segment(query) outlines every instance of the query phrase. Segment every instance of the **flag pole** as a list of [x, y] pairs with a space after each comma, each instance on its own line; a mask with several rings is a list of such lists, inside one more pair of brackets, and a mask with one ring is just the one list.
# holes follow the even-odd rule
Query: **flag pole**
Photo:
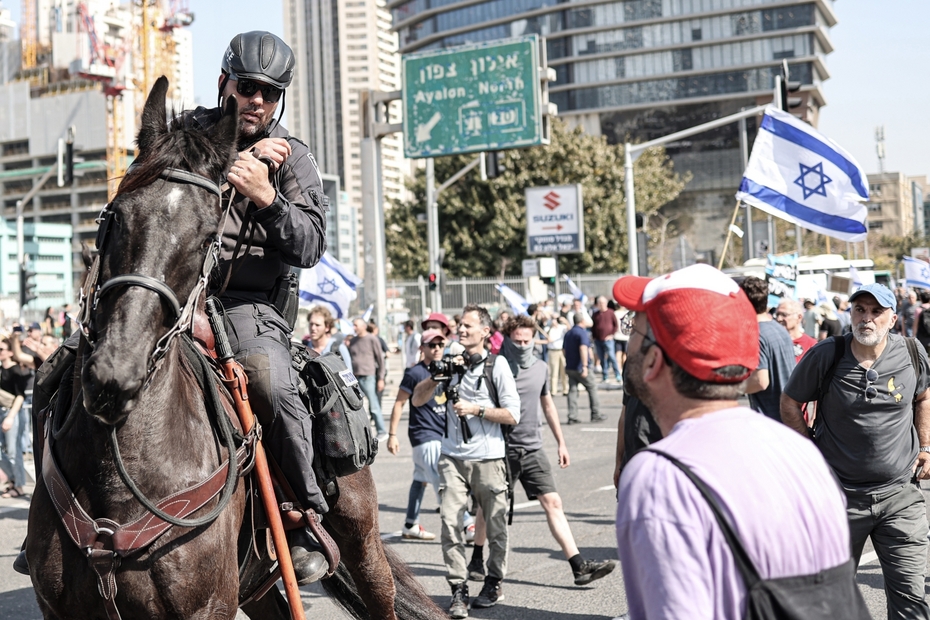
[[736, 218], [737, 218], [740, 206], [740, 202], [738, 199], [729, 225], [725, 242], [718, 265], [718, 270], [722, 270], [730, 239], [733, 233], [732, 229], [735, 224]]

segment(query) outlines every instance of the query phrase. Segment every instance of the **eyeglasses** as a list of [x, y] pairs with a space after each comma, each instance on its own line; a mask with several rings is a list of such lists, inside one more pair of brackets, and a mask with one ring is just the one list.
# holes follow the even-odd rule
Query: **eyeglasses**
[[864, 391], [864, 395], [867, 400], [871, 400], [877, 397], [879, 390], [870, 384], [877, 382], [879, 378], [879, 374], [874, 369], [870, 368], [866, 372], [865, 376], [867, 381], [866, 387]]
[[426, 343], [426, 346], [430, 348], [443, 348], [445, 347], [445, 343], [441, 341], [437, 342]]
[[630, 336], [632, 333], [635, 320], [636, 312], [629, 312], [624, 315], [619, 324], [621, 333], [626, 336]]
[[269, 103], [276, 103], [281, 97], [283, 90], [270, 85], [264, 85], [252, 79], [238, 79], [236, 87], [237, 93], [244, 97], [251, 98], [256, 92], [261, 91], [263, 100]]

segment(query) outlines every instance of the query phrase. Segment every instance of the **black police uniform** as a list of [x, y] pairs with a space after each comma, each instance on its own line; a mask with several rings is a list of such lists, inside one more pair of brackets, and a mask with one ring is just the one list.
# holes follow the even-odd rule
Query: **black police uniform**
[[[322, 181], [315, 162], [307, 146], [289, 134], [279, 123], [267, 137], [287, 139], [293, 151], [277, 175], [279, 185], [274, 203], [260, 210], [244, 196], [236, 194], [222, 238], [222, 248], [218, 273], [212, 285], [215, 293], [232, 269], [227, 286], [220, 299], [226, 311], [230, 345], [249, 379], [248, 389], [251, 406], [263, 428], [263, 442], [281, 468], [302, 505], [323, 514], [329, 509], [312, 470], [313, 456], [311, 416], [298, 396], [296, 375], [291, 365], [289, 342], [292, 329], [272, 303], [276, 281], [293, 267], [308, 268], [318, 263], [326, 248]], [[198, 107], [188, 117], [206, 130], [220, 120], [221, 110]], [[233, 253], [241, 235], [239, 257], [234, 259]]]

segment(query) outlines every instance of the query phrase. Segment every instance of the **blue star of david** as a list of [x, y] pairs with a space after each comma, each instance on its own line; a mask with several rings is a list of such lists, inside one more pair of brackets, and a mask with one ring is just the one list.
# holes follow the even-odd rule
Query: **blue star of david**
[[930, 282], [930, 265], [925, 266], [921, 266], [920, 273], [921, 277], [924, 282]]
[[329, 295], [337, 291], [339, 287], [336, 284], [335, 279], [323, 279], [318, 285], [320, 294], [325, 295]]
[[[826, 197], [825, 185], [833, 180], [823, 173], [823, 161], [813, 166], [807, 166], [802, 163], [799, 164], [800, 168], [800, 176], [793, 182], [802, 188], [805, 200], [814, 194], [818, 194], [822, 196]], [[812, 181], [816, 182], [819, 176], [819, 183], [810, 188], [807, 184], [808, 175], [814, 175]]]

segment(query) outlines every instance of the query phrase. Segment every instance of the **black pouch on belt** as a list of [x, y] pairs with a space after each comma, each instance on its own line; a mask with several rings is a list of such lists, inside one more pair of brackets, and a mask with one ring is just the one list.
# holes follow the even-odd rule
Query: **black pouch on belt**
[[274, 287], [272, 303], [278, 310], [289, 326], [292, 331], [295, 326], [298, 314], [299, 300], [299, 280], [297, 275], [293, 272], [288, 272], [277, 279]]

